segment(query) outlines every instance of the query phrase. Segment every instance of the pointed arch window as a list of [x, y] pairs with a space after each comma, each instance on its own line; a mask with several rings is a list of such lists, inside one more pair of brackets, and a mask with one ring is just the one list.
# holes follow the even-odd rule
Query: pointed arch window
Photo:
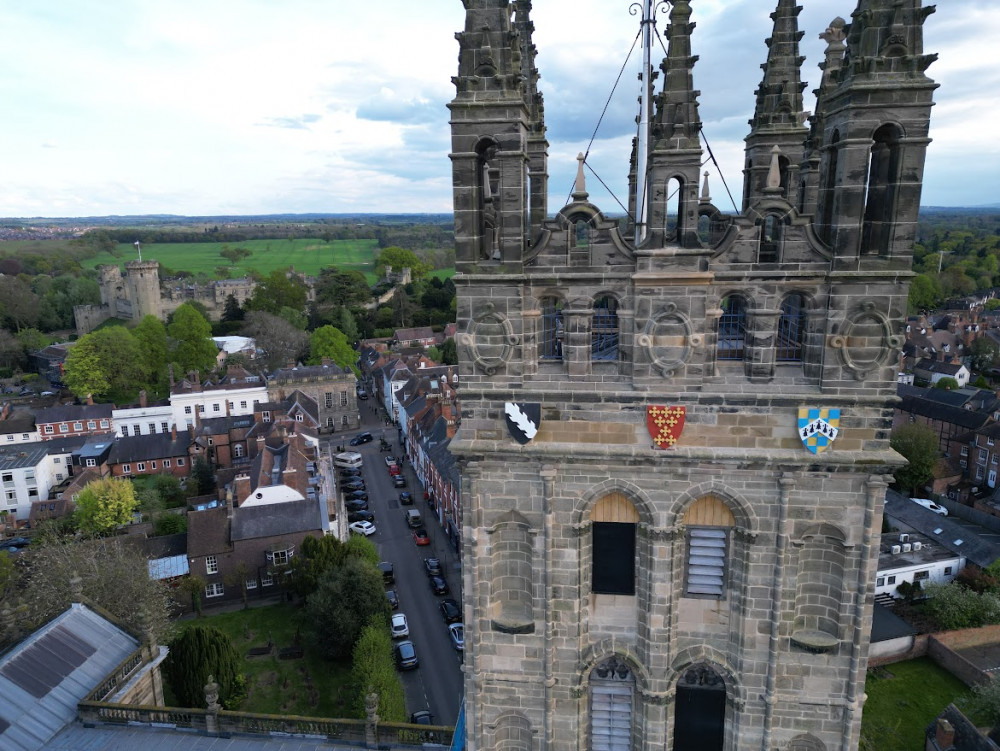
[[779, 259], [779, 252], [781, 237], [781, 222], [779, 218], [776, 214], [767, 214], [764, 218], [761, 228], [761, 232], [758, 261], [761, 263], [776, 263]]
[[617, 300], [608, 294], [597, 299], [594, 306], [591, 331], [592, 345], [591, 359], [595, 361], [617, 361], [619, 354], [619, 321], [617, 312], [618, 306]]
[[895, 125], [885, 125], [876, 130], [870, 155], [864, 219], [862, 231], [861, 252], [869, 254], [887, 254], [890, 247], [900, 167], [900, 134]]
[[603, 498], [595, 505], [591, 514], [592, 528], [592, 592], [596, 594], [635, 595], [635, 572], [636, 530], [639, 519], [638, 513], [633, 504], [623, 494], [615, 492]]
[[782, 303], [778, 327], [776, 358], [778, 362], [801, 362], [803, 358], [803, 343], [806, 325], [806, 318], [805, 301], [801, 294], [796, 293], [786, 297]]
[[834, 198], [838, 179], [839, 159], [839, 146], [840, 138], [839, 131], [835, 131], [832, 137], [828, 151], [826, 171], [821, 198], [822, 209], [821, 214], [821, 228], [823, 239], [830, 244], [833, 238], [833, 232]]
[[563, 359], [564, 322], [562, 309], [563, 305], [561, 300], [552, 297], [542, 299], [542, 336], [540, 344], [540, 355], [543, 360], [559, 361]]
[[747, 307], [745, 299], [738, 295], [729, 295], [722, 300], [721, 306], [723, 313], [719, 320], [718, 327], [717, 358], [721, 361], [742, 361], [744, 357], [744, 346], [746, 338], [747, 322]]
[[729, 540], [731, 528], [735, 526], [735, 518], [726, 504], [717, 496], [705, 496], [694, 503], [684, 514], [683, 523], [688, 529], [688, 552], [685, 591], [685, 596], [724, 599], [727, 580]]

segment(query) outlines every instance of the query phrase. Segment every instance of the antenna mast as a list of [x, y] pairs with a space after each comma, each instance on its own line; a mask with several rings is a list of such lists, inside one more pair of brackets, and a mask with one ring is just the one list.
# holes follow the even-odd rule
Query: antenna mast
[[651, 53], [653, 25], [655, 21], [654, 12], [655, 5], [663, 0], [642, 0], [642, 68], [640, 74], [640, 108], [637, 144], [636, 195], [635, 243], [637, 247], [645, 238], [647, 231], [648, 201], [648, 166], [652, 86]]

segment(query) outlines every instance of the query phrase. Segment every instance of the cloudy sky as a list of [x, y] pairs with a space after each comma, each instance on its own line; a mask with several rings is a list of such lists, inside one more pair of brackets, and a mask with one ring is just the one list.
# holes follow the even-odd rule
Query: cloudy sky
[[[58, 0], [0, 3], [0, 101], [4, 103], [0, 142], [0, 216], [12, 217], [163, 213], [193, 215], [305, 212], [451, 212], [448, 110], [464, 13], [460, 0], [355, 2], [331, 0]], [[941, 54], [929, 73], [939, 82], [923, 201], [924, 205], [960, 206], [1000, 203], [1000, 148], [998, 144], [1000, 3], [971, 0], [942, 0], [926, 25], [925, 49]], [[571, 189], [577, 153], [586, 149], [639, 27], [627, 0], [535, 0], [533, 16], [550, 144], [550, 210], [563, 205]], [[733, 196], [741, 195], [742, 142], [753, 105], [775, 0], [694, 0], [696, 70], [705, 130]], [[638, 60], [634, 53], [590, 151], [590, 165], [622, 201], [635, 113]], [[824, 44], [817, 36], [837, 14], [848, 19], [856, 0], [800, 0], [809, 110]], [[591, 199], [608, 212], [618, 211], [614, 199], [591, 178]], [[712, 175], [715, 204], [730, 208], [719, 178]]]

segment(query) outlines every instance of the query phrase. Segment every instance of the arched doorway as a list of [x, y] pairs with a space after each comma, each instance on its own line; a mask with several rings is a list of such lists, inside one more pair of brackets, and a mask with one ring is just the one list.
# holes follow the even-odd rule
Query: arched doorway
[[710, 666], [702, 664], [686, 669], [677, 682], [675, 707], [673, 751], [722, 751], [724, 740], [726, 701], [726, 687], [723, 678]]

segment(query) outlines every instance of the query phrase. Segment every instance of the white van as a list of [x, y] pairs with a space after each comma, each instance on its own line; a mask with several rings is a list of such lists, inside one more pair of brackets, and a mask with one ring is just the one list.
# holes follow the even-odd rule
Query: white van
[[422, 526], [422, 519], [419, 510], [415, 509], [407, 509], [404, 513], [407, 525], [411, 528], [417, 528]]
[[362, 455], [357, 452], [344, 452], [334, 456], [333, 463], [336, 468], [345, 469], [360, 469], [363, 465]]

